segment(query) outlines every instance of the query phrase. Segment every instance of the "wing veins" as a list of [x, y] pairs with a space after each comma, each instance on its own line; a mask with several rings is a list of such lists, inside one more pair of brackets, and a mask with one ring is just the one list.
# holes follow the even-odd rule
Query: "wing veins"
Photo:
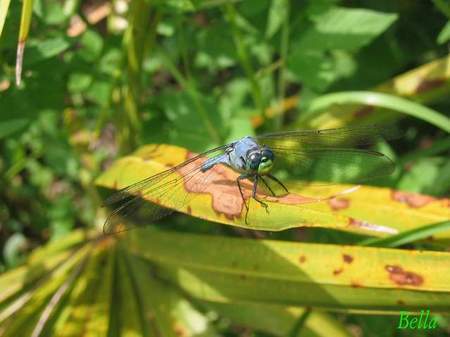
[[139, 181], [119, 190], [110, 196], [104, 201], [103, 206], [109, 206], [128, 198], [130, 194], [134, 194], [140, 190], [145, 189], [145, 186], [151, 185], [155, 180], [162, 180], [167, 177], [181, 168], [202, 158], [209, 154], [225, 149], [229, 145], [227, 144], [204, 152], [193, 157], [169, 169], [156, 174]]

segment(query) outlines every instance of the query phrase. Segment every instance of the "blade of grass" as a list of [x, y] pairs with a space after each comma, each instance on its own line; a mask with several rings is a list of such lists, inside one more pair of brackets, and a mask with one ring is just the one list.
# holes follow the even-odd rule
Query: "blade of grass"
[[363, 104], [369, 106], [379, 107], [388, 109], [412, 116], [425, 121], [445, 131], [450, 132], [450, 119], [436, 111], [423, 105], [413, 102], [409, 100], [388, 94], [366, 91], [351, 91], [347, 92], [341, 92], [324, 95], [314, 100], [309, 107], [310, 114], [314, 114], [329, 108], [334, 105]]
[[10, 0], [2, 0], [0, 4], [0, 37], [1, 37], [4, 25], [8, 11]]
[[123, 107], [125, 112], [124, 121], [120, 127], [121, 133], [121, 142], [124, 148], [132, 146], [137, 143], [136, 137], [141, 129], [141, 117], [139, 111], [141, 98], [142, 68], [143, 60], [147, 50], [148, 40], [155, 34], [156, 24], [151, 27], [151, 6], [145, 1], [141, 0], [131, 1], [128, 20], [129, 25], [124, 35], [123, 41], [126, 64], [127, 81], [123, 88]]
[[196, 111], [200, 116], [204, 124], [206, 131], [209, 135], [214, 141], [216, 145], [222, 144], [222, 138], [219, 132], [212, 122], [206, 110], [201, 101], [199, 96], [199, 92], [195, 85], [193, 81], [186, 78], [183, 75], [178, 69], [169, 56], [164, 50], [163, 48], [159, 48], [159, 52], [162, 55], [161, 60], [163, 60], [165, 67], [180, 85], [188, 92], [192, 99], [192, 100], [196, 107]]
[[[301, 315], [305, 312], [306, 308], [284, 306], [269, 304], [242, 302], [237, 302], [223, 303], [206, 301], [206, 306], [219, 314], [220, 316], [230, 320], [235, 324], [248, 327], [255, 330], [264, 332], [276, 336], [287, 336]], [[330, 314], [317, 310], [313, 310], [302, 331], [302, 337], [351, 337], [350, 333], [346, 330], [345, 326]]]
[[24, 0], [22, 6], [22, 10], [20, 27], [16, 58], [16, 85], [20, 87], [21, 81], [22, 67], [25, 44], [28, 37], [31, 20], [33, 4], [33, 0]]
[[446, 137], [448, 138], [439, 139], [433, 142], [433, 144], [428, 148], [415, 150], [397, 159], [398, 165], [402, 165], [415, 160], [439, 154], [450, 149], [450, 137]]
[[410, 230], [390, 237], [384, 238], [371, 238], [360, 242], [360, 245], [369, 246], [391, 247], [392, 248], [415, 242], [421, 240], [425, 239], [437, 233], [446, 231], [450, 231], [450, 220], [426, 226]]
[[[284, 101], [286, 89], [286, 79], [285, 68], [289, 47], [289, 34], [290, 30], [289, 17], [290, 11], [289, 0], [286, 3], [286, 16], [284, 21], [282, 25], [281, 31], [280, 52], [281, 64], [279, 72], [278, 89], [278, 102], [280, 105]], [[283, 115], [280, 114], [275, 120], [276, 129], [281, 128]]]
[[158, 264], [161, 268], [158, 275], [176, 284], [193, 296], [210, 301], [267, 303], [292, 306], [308, 306], [330, 310], [368, 312], [393, 312], [406, 309], [418, 312], [424, 305], [433, 306], [436, 312], [448, 312], [450, 295], [448, 267], [450, 254], [446, 252], [422, 251], [408, 251], [399, 249], [287, 242], [272, 240], [254, 240], [158, 231], [150, 228], [129, 233], [127, 243], [130, 250], [135, 254]]
[[306, 309], [296, 322], [292, 330], [289, 334], [289, 337], [300, 337], [301, 335], [300, 333], [312, 311], [310, 308], [306, 308]]
[[245, 45], [237, 23], [237, 13], [235, 8], [232, 3], [228, 3], [225, 7], [225, 11], [227, 19], [231, 26], [232, 35], [234, 43], [236, 47], [236, 52], [239, 59], [246, 75], [251, 84], [252, 88], [252, 97], [255, 105], [260, 115], [264, 115], [264, 105], [260, 87], [256, 79], [256, 75], [251, 62], [247, 49]]

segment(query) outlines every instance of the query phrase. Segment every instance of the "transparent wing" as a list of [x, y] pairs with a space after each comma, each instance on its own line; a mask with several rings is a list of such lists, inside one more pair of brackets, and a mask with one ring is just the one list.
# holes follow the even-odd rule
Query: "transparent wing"
[[350, 183], [359, 183], [371, 179], [391, 174], [395, 168], [394, 163], [382, 153], [360, 148], [374, 143], [381, 138], [392, 138], [397, 135], [392, 129], [375, 126], [362, 126], [345, 128], [318, 130], [304, 130], [264, 135], [256, 137], [257, 141], [262, 145], [270, 146], [275, 155], [275, 164], [274, 171], [285, 170], [292, 177], [306, 181], [315, 180]]
[[[137, 182], [115, 193], [105, 200], [104, 206], [113, 209], [107, 218], [103, 227], [104, 234], [110, 234], [128, 230], [132, 228], [161, 218], [185, 206], [194, 195], [202, 192], [208, 184], [211, 175], [210, 171], [201, 172], [201, 168], [204, 161], [211, 157], [221, 154], [228, 145], [224, 145], [195, 156], [172, 168]], [[187, 190], [194, 191], [196, 193], [191, 193]]]
[[272, 147], [282, 146], [284, 148], [302, 150], [310, 148], [313, 149], [326, 147], [341, 148], [352, 148], [363, 145], [369, 145], [374, 143], [381, 138], [386, 139], [394, 139], [401, 136], [394, 128], [388, 126], [368, 125], [366, 126], [357, 126], [331, 129], [313, 130], [300, 130], [280, 132], [261, 135], [256, 137], [260, 143]]

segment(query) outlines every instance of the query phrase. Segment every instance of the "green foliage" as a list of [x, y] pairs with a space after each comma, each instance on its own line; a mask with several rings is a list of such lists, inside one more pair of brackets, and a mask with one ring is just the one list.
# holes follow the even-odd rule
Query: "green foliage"
[[[0, 271], [11, 269], [0, 291], [0, 322], [5, 316], [5, 307], [24, 299], [34, 278], [30, 275], [28, 283], [8, 284], [11, 276], [29, 273], [22, 264], [34, 248], [49, 241], [51, 248], [76, 228], [101, 228], [105, 215], [94, 181], [115, 159], [147, 143], [179, 145], [192, 151], [202, 151], [246, 135], [271, 131], [377, 123], [381, 125], [395, 124], [405, 134], [398, 140], [376, 145], [397, 161], [397, 172], [387, 179], [370, 182], [390, 189], [366, 188], [367, 192], [345, 216], [365, 215], [387, 226], [391, 225], [401, 231], [397, 236], [373, 242], [381, 247], [407, 243], [409, 248], [441, 249], [448, 240], [446, 223], [432, 224], [443, 220], [445, 205], [450, 188], [449, 121], [450, 62], [447, 45], [450, 38], [450, 9], [445, 1], [424, 2], [311, 0], [305, 1], [276, 0], [252, 1], [205, 0], [134, 0], [130, 2], [95, 3], [70, 0], [4, 1], [0, 2]], [[175, 285], [169, 286], [155, 277], [137, 272], [142, 266], [155, 268], [156, 255], [144, 263], [122, 248], [116, 255], [102, 251], [90, 258], [93, 262], [82, 262], [89, 248], [69, 258], [48, 262], [52, 271], [67, 263], [57, 278], [38, 291], [25, 317], [10, 326], [12, 332], [22, 331], [24, 321], [37, 322], [39, 313], [62, 283], [71, 289], [66, 300], [70, 304], [55, 322], [55, 333], [62, 331], [68, 317], [78, 317], [75, 327], [91, 312], [76, 313], [85, 300], [92, 304], [91, 313], [109, 312], [110, 291], [130, 311], [139, 311], [139, 305], [148, 308], [154, 303], [126, 302], [131, 293], [139, 293], [145, 302], [150, 297], [162, 305], [155, 314], [167, 336], [174, 335], [171, 317], [194, 336], [199, 326], [206, 326], [203, 336], [214, 336], [223, 332], [231, 337], [240, 335], [233, 323], [250, 327], [252, 336], [289, 334], [305, 310], [300, 308], [263, 306], [253, 303], [225, 303], [194, 300], [179, 292], [175, 270], [165, 267]], [[274, 234], [272, 238], [291, 241], [301, 236], [306, 241], [341, 244], [362, 242], [357, 234], [326, 232], [311, 228], [298, 232], [290, 231]], [[312, 336], [349, 334], [333, 317], [312, 310], [301, 331]], [[236, 235], [231, 229], [188, 217], [173, 217], [164, 224], [177, 231]], [[340, 322], [358, 325], [365, 335], [382, 335], [384, 327], [375, 318], [346, 315]], [[110, 282], [102, 292], [95, 293], [100, 281], [95, 269], [105, 256], [111, 256], [101, 267]], [[131, 331], [150, 318], [143, 313], [134, 320], [115, 323]], [[396, 196], [402, 207], [394, 207], [377, 194], [388, 192]], [[18, 41], [25, 43], [22, 70], [17, 55]], [[254, 317], [256, 313], [271, 316], [270, 324]], [[87, 285], [69, 283], [81, 274]], [[104, 325], [90, 320], [88, 331]], [[221, 317], [212, 323], [208, 310]], [[322, 179], [318, 164], [314, 176]], [[189, 284], [205, 285], [201, 278]], [[426, 291], [418, 295], [426, 304]], [[238, 235], [257, 235], [247, 230]], [[435, 242], [426, 240], [431, 235], [437, 238]], [[37, 264], [46, 271], [46, 262]], [[441, 319], [442, 328], [449, 323]]]

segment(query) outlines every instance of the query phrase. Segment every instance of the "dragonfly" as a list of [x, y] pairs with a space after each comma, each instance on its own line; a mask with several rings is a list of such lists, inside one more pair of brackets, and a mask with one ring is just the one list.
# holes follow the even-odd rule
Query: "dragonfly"
[[[392, 129], [374, 125], [330, 129], [286, 131], [255, 136], [248, 136], [193, 156], [183, 162], [168, 169], [137, 182], [114, 193], [103, 204], [112, 209], [104, 224], [103, 230], [105, 235], [130, 229], [137, 225], [131, 220], [139, 211], [146, 223], [155, 221], [185, 207], [193, 197], [205, 191], [214, 179], [213, 171], [222, 168], [233, 171], [232, 178], [225, 179], [222, 183], [236, 186], [245, 208], [245, 224], [251, 226], [253, 220], [248, 216], [256, 204], [265, 209], [270, 215], [267, 197], [274, 200], [290, 193], [290, 185], [277, 177], [277, 173], [283, 173], [306, 182], [311, 179], [310, 172], [322, 171], [321, 177], [329, 175], [335, 181], [341, 182], [332, 174], [338, 172], [346, 183], [359, 183], [366, 180], [391, 174], [395, 167], [393, 161], [383, 153], [364, 148], [375, 143], [381, 138], [393, 138], [394, 133]], [[344, 173], [348, 169], [352, 174], [347, 178]], [[322, 164], [318, 167], [314, 167], [317, 162]], [[154, 201], [150, 203], [145, 197]]]

